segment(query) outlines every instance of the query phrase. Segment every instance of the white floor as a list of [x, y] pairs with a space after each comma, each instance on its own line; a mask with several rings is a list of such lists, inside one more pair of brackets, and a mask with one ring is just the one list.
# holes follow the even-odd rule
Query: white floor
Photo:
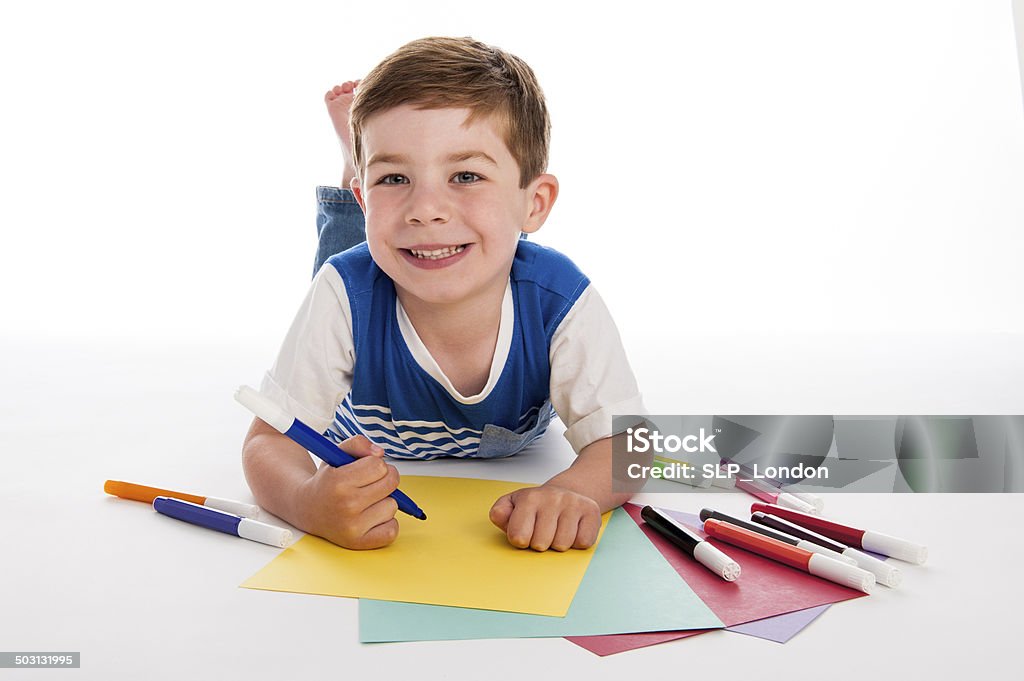
[[[104, 496], [103, 480], [116, 478], [250, 500], [239, 465], [239, 446], [249, 418], [230, 398], [238, 383], [257, 383], [275, 344], [147, 347], [5, 340], [0, 347], [5, 388], [0, 399], [0, 449], [3, 453], [0, 504], [6, 538], [0, 592], [0, 647], [6, 650], [82, 651], [80, 678], [177, 678], [185, 674], [247, 678], [311, 677], [453, 679], [518, 677], [555, 678], [569, 668], [588, 678], [676, 678], [685, 667], [688, 675], [740, 677], [775, 669], [828, 665], [830, 679], [926, 674], [942, 679], [977, 673], [979, 664], [1004, 676], [1016, 666], [1017, 612], [1024, 604], [1024, 591], [1014, 572], [1024, 560], [1017, 517], [1024, 511], [1023, 495], [832, 495], [829, 511], [930, 545], [929, 565], [906, 568], [906, 587], [835, 607], [786, 646], [723, 632], [601, 659], [560, 639], [358, 645], [356, 604], [349, 600], [248, 591], [236, 586], [275, 555], [274, 549], [159, 520], [145, 506]], [[636, 367], [651, 410], [666, 413], [1024, 413], [1024, 346], [1020, 337], [993, 335], [934, 338], [691, 338], [681, 347], [629, 340]], [[501, 462], [436, 462], [401, 466], [404, 473], [540, 480], [568, 462], [570, 451], [556, 431], [531, 453]], [[708, 501], [693, 495], [646, 495], [645, 500], [692, 511]], [[740, 513], [746, 498], [716, 496], [713, 503]], [[33, 670], [31, 678], [61, 673]]]

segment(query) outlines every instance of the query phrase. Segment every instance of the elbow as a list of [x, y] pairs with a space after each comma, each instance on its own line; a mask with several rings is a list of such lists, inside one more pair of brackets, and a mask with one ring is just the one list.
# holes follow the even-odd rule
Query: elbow
[[260, 458], [260, 453], [265, 449], [262, 445], [268, 430], [271, 427], [258, 418], [254, 418], [246, 434], [242, 444], [241, 453], [242, 466], [247, 478], [248, 478], [251, 471], [257, 465]]

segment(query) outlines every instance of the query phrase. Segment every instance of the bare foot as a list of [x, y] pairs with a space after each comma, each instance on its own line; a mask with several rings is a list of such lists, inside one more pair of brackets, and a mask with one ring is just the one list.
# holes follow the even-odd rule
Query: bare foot
[[329, 115], [340, 142], [344, 161], [344, 168], [341, 187], [348, 188], [356, 174], [351, 149], [351, 142], [349, 125], [350, 109], [354, 95], [354, 91], [360, 81], [347, 81], [340, 85], [336, 85], [325, 94], [325, 101]]

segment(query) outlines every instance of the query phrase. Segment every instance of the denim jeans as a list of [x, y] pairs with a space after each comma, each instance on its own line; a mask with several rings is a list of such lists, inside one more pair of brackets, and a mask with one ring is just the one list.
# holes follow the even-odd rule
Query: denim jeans
[[316, 222], [318, 241], [313, 274], [314, 276], [328, 258], [365, 241], [365, 222], [363, 213], [350, 190], [334, 187], [321, 186], [316, 189], [317, 199], [317, 217]]

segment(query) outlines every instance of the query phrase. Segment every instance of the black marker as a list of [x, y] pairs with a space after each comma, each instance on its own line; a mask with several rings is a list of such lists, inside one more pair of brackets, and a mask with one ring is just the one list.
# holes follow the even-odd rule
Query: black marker
[[844, 556], [839, 552], [800, 537], [786, 531], [745, 520], [711, 509], [705, 508], [701, 510], [700, 517], [702, 521], [713, 519], [729, 523], [813, 553], [818, 553], [851, 565], [857, 565], [857, 561], [852, 558]]
[[706, 541], [694, 532], [666, 514], [648, 505], [641, 510], [641, 517], [660, 534], [684, 551], [698, 562], [726, 581], [734, 581], [739, 577], [741, 569], [738, 563]]

